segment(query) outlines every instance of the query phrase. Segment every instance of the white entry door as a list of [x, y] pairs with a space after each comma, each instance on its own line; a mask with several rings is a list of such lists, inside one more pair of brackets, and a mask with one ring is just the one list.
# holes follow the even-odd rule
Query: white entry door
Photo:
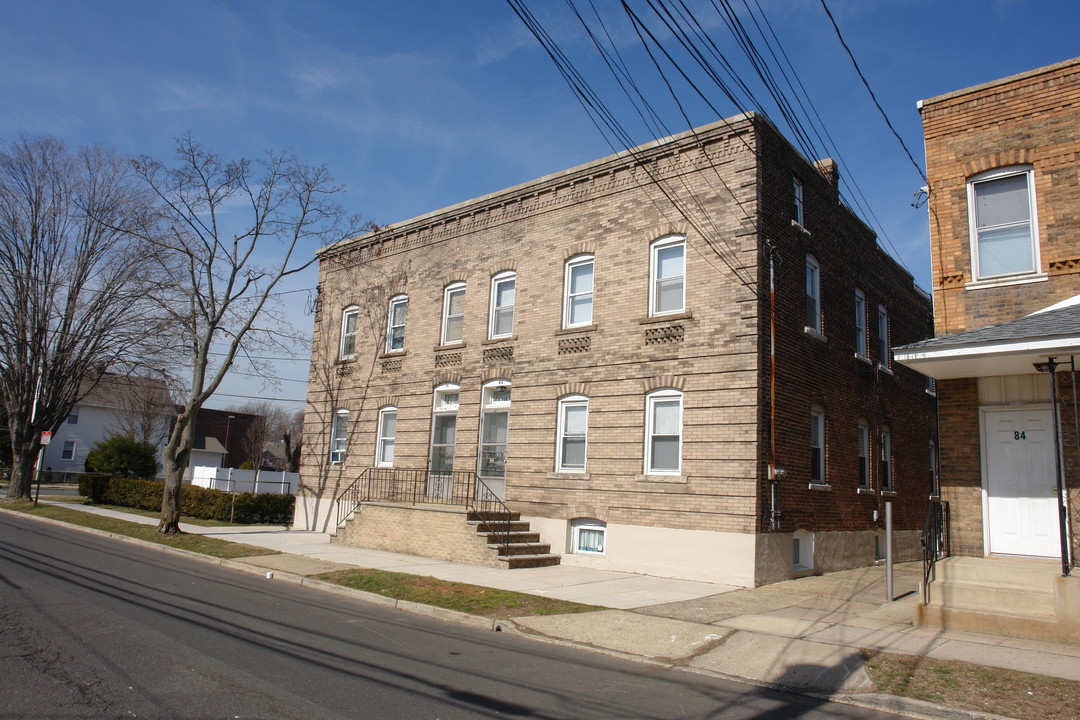
[[1004, 410], [984, 410], [984, 475], [986, 488], [989, 553], [1051, 557], [1061, 557], [1057, 512], [1056, 477], [1052, 415], [1050, 409]]

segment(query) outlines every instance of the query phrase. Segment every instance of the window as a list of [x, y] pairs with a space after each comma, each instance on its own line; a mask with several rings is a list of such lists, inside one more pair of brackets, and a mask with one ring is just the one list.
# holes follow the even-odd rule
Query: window
[[376, 457], [376, 465], [380, 467], [392, 467], [394, 462], [394, 452], [396, 433], [397, 409], [393, 407], [386, 407], [379, 411]]
[[495, 276], [492, 281], [489, 338], [495, 338], [508, 337], [512, 334], [516, 288], [516, 275], [512, 272], [506, 272]]
[[682, 406], [683, 398], [682, 393], [676, 390], [661, 390], [648, 394], [647, 399], [647, 420], [645, 458], [645, 474], [679, 474], [681, 467], [681, 448]]
[[861, 419], [858, 424], [858, 487], [862, 489], [870, 489], [870, 436], [868, 424]]
[[680, 237], [658, 241], [653, 244], [651, 254], [650, 315], [659, 315], [682, 312], [685, 308], [685, 238]]
[[793, 179], [793, 194], [794, 198], [793, 211], [793, 218], [794, 222], [801, 226], [805, 226], [804, 209], [804, 195], [802, 183], [797, 179]]
[[463, 327], [465, 304], [465, 293], [466, 287], [464, 283], [456, 283], [447, 287], [444, 291], [444, 299], [443, 322], [441, 341], [443, 345], [463, 342]]
[[76, 449], [76, 441], [68, 440], [64, 442], [61, 454], [61, 460], [74, 460]]
[[968, 181], [968, 193], [973, 265], [973, 278], [977, 280], [1034, 272], [1038, 269], [1037, 247], [1034, 218], [1034, 204], [1031, 168], [1008, 168], [981, 174]]
[[866, 313], [867, 309], [865, 296], [863, 292], [857, 289], [855, 292], [855, 301], [854, 305], [855, 313], [855, 328], [856, 332], [855, 341], [855, 352], [857, 356], [864, 359], [868, 357], [868, 342]]
[[792, 570], [799, 571], [814, 569], [814, 532], [798, 531], [793, 535], [792, 556]]
[[583, 473], [586, 469], [588, 412], [588, 398], [580, 394], [561, 398], [558, 408], [558, 442], [556, 454], [556, 470], [560, 472]]
[[566, 265], [564, 284], [565, 288], [563, 328], [592, 325], [593, 310], [594, 257], [589, 255], [571, 259]]
[[66, 420], [66, 424], [73, 425], [77, 425], [79, 421], [79, 415], [80, 409], [78, 405], [74, 405], [68, 415]]
[[[453, 471], [455, 456], [457, 411], [459, 406], [460, 387], [451, 383], [436, 387], [434, 394], [430, 468], [435, 473], [448, 473]], [[435, 495], [440, 491], [434, 491]]]
[[572, 521], [572, 533], [571, 544], [572, 552], [576, 554], [583, 554], [604, 555], [605, 549], [606, 523], [592, 518], [580, 518]]
[[349, 414], [348, 410], [341, 409], [335, 412], [332, 421], [330, 446], [329, 459], [330, 463], [335, 464], [344, 462], [346, 450], [348, 418]]
[[891, 432], [888, 427], [883, 427], [880, 433], [879, 454], [880, 452], [879, 471], [878, 475], [882, 491], [893, 491], [893, 484], [891, 470]]
[[813, 256], [807, 255], [806, 260], [805, 278], [806, 284], [806, 328], [821, 333], [820, 273], [819, 264]]
[[810, 441], [811, 459], [810, 480], [811, 484], [827, 484], [825, 478], [825, 419], [824, 410], [818, 406], [813, 406], [811, 410], [810, 425]]
[[386, 351], [391, 352], [402, 351], [404, 347], [406, 316], [408, 304], [408, 297], [403, 295], [392, 298], [389, 303]]
[[878, 333], [878, 348], [879, 362], [882, 367], [886, 369], [891, 369], [891, 363], [888, 312], [884, 305], [878, 305], [878, 321], [877, 325]]
[[511, 392], [510, 383], [504, 380], [495, 380], [484, 385], [482, 394], [481, 439], [479, 463], [479, 475], [483, 478], [504, 479], [506, 470], [508, 439], [508, 424]]
[[355, 356], [356, 348], [356, 340], [359, 312], [358, 306], [350, 306], [343, 310], [340, 349], [340, 359], [349, 359]]

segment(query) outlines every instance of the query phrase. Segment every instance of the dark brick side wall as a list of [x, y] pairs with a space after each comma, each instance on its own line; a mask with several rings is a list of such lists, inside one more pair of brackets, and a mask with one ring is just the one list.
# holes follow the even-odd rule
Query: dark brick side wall
[[[921, 528], [930, 487], [930, 443], [935, 433], [935, 398], [926, 392], [926, 379], [920, 374], [880, 356], [878, 349], [877, 316], [879, 304], [888, 308], [890, 347], [921, 340], [933, 335], [930, 300], [915, 288], [911, 276], [879, 247], [872, 232], [838, 201], [836, 188], [778, 137], [764, 134], [761, 188], [764, 237], [775, 246], [777, 367], [776, 445], [778, 466], [788, 471], [779, 487], [782, 530], [864, 530], [884, 527], [884, 502], [892, 501], [896, 529]], [[875, 461], [871, 471], [871, 492], [858, 492], [858, 421], [864, 420], [871, 431], [871, 458], [877, 458], [879, 431], [887, 425], [892, 434], [893, 495], [882, 495]], [[810, 414], [812, 404], [824, 408], [826, 427], [826, 478], [831, 490], [810, 489]], [[823, 339], [805, 331], [805, 266], [808, 253], [820, 264]], [[763, 462], [768, 463], [768, 414], [769, 332], [766, 306], [762, 327], [762, 434]], [[869, 362], [856, 357], [855, 289], [865, 293]], [[796, 227], [791, 223], [792, 175], [804, 184], [805, 228]], [[762, 505], [768, 505], [768, 482], [762, 484]], [[763, 267], [763, 287], [768, 288], [767, 267]], [[763, 513], [761, 530], [768, 528], [768, 515]]]

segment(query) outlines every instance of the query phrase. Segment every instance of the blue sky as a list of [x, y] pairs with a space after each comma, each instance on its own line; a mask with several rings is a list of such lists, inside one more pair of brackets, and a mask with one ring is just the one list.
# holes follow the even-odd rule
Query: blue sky
[[[308, 164], [326, 164], [347, 189], [345, 205], [382, 225], [396, 222], [608, 155], [612, 148], [595, 128], [550, 61], [504, 0], [349, 2], [330, 0], [285, 1], [0, 0], [0, 140], [23, 134], [59, 136], [73, 145], [101, 143], [127, 153], [170, 157], [175, 136], [186, 131], [225, 157], [254, 157], [269, 149], [292, 149]], [[916, 101], [1080, 55], [1080, 4], [1074, 0], [826, 0], [881, 106], [921, 165], [923, 150]], [[817, 0], [748, 0], [760, 4], [840, 152], [843, 176], [854, 180], [876, 218], [874, 228], [924, 288], [930, 289], [926, 210], [911, 208], [913, 193], [924, 183], [870, 100]], [[641, 143], [652, 138], [616, 100], [615, 88], [562, 0], [530, 0], [528, 5]], [[283, 398], [289, 408], [302, 408], [306, 361], [277, 363], [278, 388], [263, 388], [259, 381], [238, 375], [223, 392]], [[663, 93], [615, 0], [591, 0], [610, 24], [613, 39], [661, 106]], [[710, 0], [687, 1], [718, 45], [737, 56]], [[700, 125], [719, 118], [701, 102], [689, 102], [691, 121]], [[713, 102], [723, 117], [739, 111], [715, 92]], [[309, 333], [311, 321], [295, 302], [298, 329]], [[221, 396], [210, 405], [222, 408], [245, 400]], [[666, 108], [673, 132], [687, 127]], [[292, 287], [315, 286], [314, 273]]]

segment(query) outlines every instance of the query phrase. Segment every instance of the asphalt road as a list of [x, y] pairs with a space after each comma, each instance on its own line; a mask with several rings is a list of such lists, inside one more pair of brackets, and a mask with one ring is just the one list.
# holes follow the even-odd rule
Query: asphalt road
[[222, 718], [372, 718], [626, 718], [675, 720], [709, 718], [757, 720], [849, 718], [882, 719], [895, 716], [579, 651], [505, 633], [490, 632], [379, 607], [305, 587], [229, 570], [130, 543], [0, 513], [0, 718]]

